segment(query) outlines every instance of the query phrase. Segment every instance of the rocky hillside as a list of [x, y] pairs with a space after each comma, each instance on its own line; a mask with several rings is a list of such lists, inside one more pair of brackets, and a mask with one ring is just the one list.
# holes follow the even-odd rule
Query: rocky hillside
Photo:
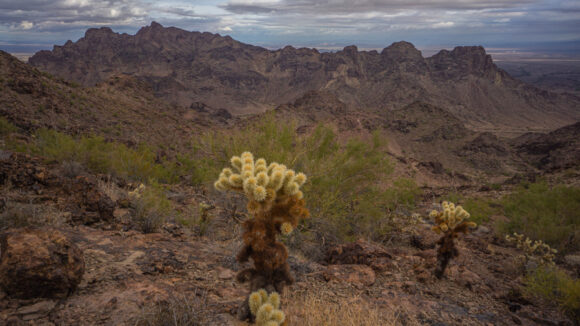
[[188, 139], [190, 135], [202, 129], [209, 124], [216, 126], [225, 124], [228, 117], [220, 116], [219, 112], [205, 106], [193, 105], [188, 108], [172, 106], [153, 96], [151, 87], [142, 80], [126, 75], [111, 76], [106, 80], [91, 88], [85, 88], [73, 82], [66, 81], [40, 71], [24, 63], [7, 53], [0, 51], [0, 114], [19, 127], [31, 131], [42, 127], [63, 131], [72, 134], [95, 134], [131, 144], [146, 143], [157, 145], [166, 144], [178, 144]]
[[507, 130], [521, 133], [531, 130], [547, 131], [580, 119], [580, 99], [570, 95], [561, 95], [539, 90], [514, 79], [497, 67], [482, 47], [458, 47], [451, 51], [444, 50], [429, 58], [424, 58], [412, 44], [405, 42], [394, 43], [381, 51], [360, 51], [353, 45], [335, 53], [321, 53], [314, 49], [288, 47], [274, 51], [238, 42], [227, 36], [223, 37], [217, 34], [190, 32], [172, 27], [166, 28], [157, 23], [153, 23], [132, 35], [115, 33], [110, 28], [90, 29], [76, 42], [68, 41], [64, 46], [55, 46], [52, 51], [40, 51], [28, 61], [39, 69], [86, 85], [94, 85], [118, 74], [126, 74], [146, 82], [154, 91], [157, 96], [183, 106], [199, 102], [237, 114], [261, 112], [294, 101], [310, 91], [322, 91], [332, 93], [349, 107], [373, 111], [402, 108], [416, 101], [421, 101], [446, 108], [473, 129], [498, 132]]

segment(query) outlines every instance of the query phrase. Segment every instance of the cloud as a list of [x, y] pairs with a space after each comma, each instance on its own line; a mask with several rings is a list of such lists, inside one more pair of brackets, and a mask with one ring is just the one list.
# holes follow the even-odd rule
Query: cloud
[[394, 41], [403, 40], [426, 44], [470, 44], [474, 42], [480, 44], [547, 41], [557, 39], [580, 41], [580, 35], [576, 29], [580, 24], [580, 2], [575, 0], [334, 0], [102, 0], [0, 0], [0, 42], [16, 43], [25, 42], [32, 44], [47, 42], [58, 44], [81, 37], [88, 27], [111, 26], [115, 31], [133, 33], [154, 20], [166, 26], [174, 26], [185, 29], [225, 33], [244, 42], [273, 47], [287, 44], [316, 46], [326, 43], [333, 45], [350, 44], [383, 47]]
[[325, 1], [311, 0], [291, 0], [269, 1], [243, 0], [233, 0], [220, 6], [231, 12], [239, 14], [254, 13], [274, 13], [281, 14], [304, 13], [333, 13], [374, 12], [386, 12], [404, 10], [462, 10], [496, 8], [512, 8], [536, 2], [535, 0], [489, 0], [485, 1], [469, 0], [392, 0], [388, 1], [380, 0], [329, 0]]
[[148, 13], [148, 5], [138, 0], [107, 0], [103, 1], [89, 0], [63, 0], [51, 1], [29, 0], [0, 0], [0, 24], [12, 26], [17, 29], [33, 29], [40, 31], [60, 30], [66, 26], [73, 27], [91, 25], [130, 25], [144, 21]]

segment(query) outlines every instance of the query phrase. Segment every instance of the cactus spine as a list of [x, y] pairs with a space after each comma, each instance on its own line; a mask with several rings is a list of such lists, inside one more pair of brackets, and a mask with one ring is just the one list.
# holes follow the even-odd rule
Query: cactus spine
[[467, 221], [471, 215], [460, 206], [455, 206], [454, 203], [443, 201], [441, 211], [432, 210], [429, 216], [434, 219], [436, 225], [432, 229], [438, 234], [442, 233], [444, 235], [436, 242], [439, 246], [437, 253], [438, 265], [434, 273], [437, 278], [443, 277], [446, 268], [451, 259], [456, 257], [460, 254], [455, 246], [455, 239], [459, 237], [459, 233], [467, 234], [470, 228], [473, 228], [477, 226], [476, 222]]
[[[264, 301], [264, 297], [258, 289], [266, 289], [271, 292], [281, 292], [285, 285], [291, 285], [294, 280], [287, 262], [288, 252], [285, 246], [275, 238], [279, 234], [288, 235], [297, 227], [300, 220], [309, 217], [309, 212], [306, 208], [301, 188], [307, 181], [306, 174], [298, 173], [282, 164], [273, 162], [269, 164], [262, 158], [255, 160], [253, 154], [248, 151], [239, 156], [235, 156], [230, 159], [232, 167], [223, 169], [214, 185], [218, 191], [236, 191], [244, 194], [248, 200], [247, 208], [252, 217], [244, 222], [243, 226], [244, 230], [243, 235], [244, 246], [239, 252], [236, 259], [240, 262], [246, 262], [250, 257], [253, 261], [253, 268], [244, 269], [237, 274], [237, 281], [242, 282], [250, 281], [250, 291], [254, 291], [240, 310], [238, 315], [240, 319], [254, 318], [260, 321], [259, 325], [279, 325], [283, 322], [271, 324], [279, 319], [264, 318], [271, 315], [281, 316], [276, 305], [272, 305], [275, 309], [271, 311], [268, 307], [261, 304], [261, 308], [255, 305], [258, 300], [257, 292]], [[260, 313], [262, 308], [267, 309]]]

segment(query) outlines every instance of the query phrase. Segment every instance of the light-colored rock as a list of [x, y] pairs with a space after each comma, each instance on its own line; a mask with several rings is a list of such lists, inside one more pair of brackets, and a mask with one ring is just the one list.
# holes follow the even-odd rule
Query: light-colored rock
[[36, 319], [44, 317], [48, 315], [56, 305], [56, 301], [46, 300], [48, 301], [43, 301], [36, 303], [32, 305], [22, 307], [17, 310], [17, 314], [22, 316], [22, 320], [27, 321]]

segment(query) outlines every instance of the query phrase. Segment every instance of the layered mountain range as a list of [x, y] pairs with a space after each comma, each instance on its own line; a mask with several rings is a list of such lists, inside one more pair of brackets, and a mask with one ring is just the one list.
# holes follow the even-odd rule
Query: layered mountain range
[[262, 112], [278, 106], [296, 102], [306, 94], [321, 94], [343, 104], [348, 110], [373, 112], [378, 114], [402, 108], [418, 101], [444, 108], [473, 130], [502, 132], [548, 131], [580, 120], [580, 98], [569, 94], [557, 94], [535, 88], [513, 78], [494, 64], [492, 59], [481, 46], [457, 47], [451, 51], [443, 50], [427, 59], [409, 42], [397, 42], [379, 51], [359, 51], [354, 45], [333, 53], [321, 53], [315, 49], [286, 47], [275, 51], [238, 42], [228, 36], [223, 37], [218, 34], [191, 32], [172, 27], [166, 28], [155, 22], [132, 35], [115, 33], [109, 28], [89, 29], [84, 36], [76, 42], [68, 41], [64, 46], [55, 46], [52, 51], [40, 51], [28, 60], [30, 64], [40, 69], [87, 86], [95, 85], [118, 75], [129, 75], [148, 84], [153, 90], [156, 96], [182, 107], [207, 107], [227, 110], [234, 115]]

